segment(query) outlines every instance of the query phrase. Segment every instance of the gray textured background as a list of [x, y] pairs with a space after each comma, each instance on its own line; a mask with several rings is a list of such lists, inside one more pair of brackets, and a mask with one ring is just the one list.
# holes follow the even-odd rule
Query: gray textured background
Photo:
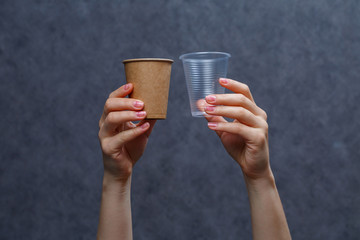
[[132, 203], [135, 239], [251, 239], [251, 228], [247, 196], [240, 169], [223, 149], [216, 135], [207, 128], [205, 120], [191, 117], [182, 66], [178, 59], [179, 54], [195, 51], [223, 51], [231, 53], [228, 76], [249, 84], [257, 103], [269, 114], [271, 162], [292, 234], [294, 239], [360, 239], [360, 206], [359, 184], [360, 158], [359, 129], [360, 109], [360, 2], [356, 0], [188, 1], [96, 1], [92, 0], [60, 1], [48, 0], [26, 1], [0, 0], [0, 155], [0, 239], [94, 239], [96, 235], [101, 191], [102, 169], [101, 154], [97, 138], [98, 122], [107, 94], [125, 82], [122, 59], [140, 57], [164, 57], [174, 59], [167, 119], [156, 125], [146, 152], [134, 170]]

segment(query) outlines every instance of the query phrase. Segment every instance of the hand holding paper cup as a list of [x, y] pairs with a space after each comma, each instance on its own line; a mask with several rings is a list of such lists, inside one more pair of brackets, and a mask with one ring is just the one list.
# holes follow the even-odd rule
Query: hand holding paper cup
[[132, 98], [138, 99], [144, 102], [144, 109], [147, 113], [147, 119], [166, 119], [168, 99], [169, 87], [170, 83], [171, 67], [173, 60], [169, 59], [153, 58], [141, 58], [137, 59], [129, 59], [123, 61], [125, 69], [126, 81], [134, 85], [134, 89], [130, 96]]

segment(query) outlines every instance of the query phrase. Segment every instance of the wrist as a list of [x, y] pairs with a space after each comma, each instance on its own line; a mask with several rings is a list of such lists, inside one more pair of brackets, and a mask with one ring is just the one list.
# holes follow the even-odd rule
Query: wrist
[[275, 179], [271, 169], [268, 170], [270, 171], [266, 174], [260, 177], [254, 178], [252, 178], [244, 174], [244, 177], [247, 188], [250, 191], [262, 192], [267, 190], [276, 189]]
[[131, 175], [130, 175], [126, 178], [120, 179], [122, 180], [117, 179], [113, 176], [105, 171], [104, 173], [103, 180], [102, 189], [103, 193], [112, 193], [122, 195], [126, 195], [130, 193], [131, 187]]

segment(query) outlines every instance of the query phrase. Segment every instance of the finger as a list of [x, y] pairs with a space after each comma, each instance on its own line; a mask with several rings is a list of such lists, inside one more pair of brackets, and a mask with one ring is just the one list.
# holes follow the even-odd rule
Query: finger
[[[219, 116], [210, 115], [204, 114], [204, 118], [205, 116], [206, 120], [216, 122], [227, 122], [223, 117]], [[201, 99], [197, 101], [197, 105], [198, 109], [202, 112], [205, 112], [205, 108], [209, 106], [213, 106], [209, 104], [204, 100], [206, 99]]]
[[[110, 92], [109, 98], [123, 98], [129, 94], [130, 94], [133, 89], [133, 85], [130, 83], [129, 83], [122, 86], [111, 93]], [[104, 114], [105, 111], [103, 111], [103, 113], [101, 117], [99, 121], [99, 125], [100, 129], [103, 124], [106, 117], [106, 114]]]
[[126, 128], [124, 129], [129, 129], [137, 127], [137, 125], [130, 121], [126, 122]]
[[103, 125], [100, 130], [101, 132], [105, 136], [113, 135], [117, 133], [117, 129], [123, 124], [130, 121], [138, 121], [144, 119], [146, 116], [146, 112], [144, 111], [137, 112], [133, 111], [122, 111], [118, 112], [112, 112], [108, 114], [105, 120]]
[[249, 88], [246, 84], [233, 80], [225, 78], [220, 78], [219, 81], [220, 85], [236, 93], [241, 93], [253, 102], [255, 102], [253, 98]]
[[252, 142], [256, 141], [257, 131], [257, 129], [253, 128], [250, 127], [238, 122], [229, 122], [225, 123], [219, 122], [208, 122], [208, 127], [213, 130], [218, 131], [225, 132], [238, 135], [242, 137], [246, 142]]
[[261, 116], [261, 117], [265, 118], [265, 112], [260, 108], [252, 101], [244, 95], [239, 93], [235, 94], [224, 94], [210, 95], [205, 98], [207, 103], [211, 105], [216, 105], [235, 106], [239, 106], [244, 108], [248, 110], [257, 116]]
[[133, 84], [129, 83], [128, 83], [124, 85], [112, 92], [109, 96], [111, 98], [116, 98], [114, 97], [120, 98], [118, 97], [122, 98], [128, 95], [133, 89]]
[[126, 143], [136, 138], [145, 133], [149, 130], [150, 124], [151, 123], [146, 122], [140, 126], [135, 127], [137, 128], [129, 129], [127, 130], [119, 133], [111, 137], [106, 139], [107, 143], [107, 148], [108, 148], [107, 152], [112, 153], [114, 153], [118, 151], [120, 147], [121, 147]]
[[148, 136], [146, 137], [149, 137], [155, 125], [156, 121], [157, 120], [147, 120], [148, 123], [149, 121], [150, 126], [148, 130], [147, 130], [145, 134]]
[[128, 98], [108, 98], [105, 104], [104, 108], [104, 112], [105, 118], [110, 112], [114, 111], [131, 110], [138, 111], [143, 109], [144, 105], [144, 103], [140, 100]]
[[148, 136], [146, 137], [149, 137], [154, 127], [157, 120], [147, 120], [145, 119], [143, 120], [136, 125], [139, 126], [147, 122], [151, 125], [150, 126], [148, 130], [147, 130], [145, 134]]
[[[204, 115], [205, 119], [209, 122], [227, 122], [224, 118], [220, 116], [216, 116], [205, 114]], [[205, 112], [205, 108], [208, 106], [212, 106], [206, 102], [205, 99], [201, 99], [197, 101], [197, 107], [201, 110], [199, 111]], [[218, 136], [221, 137], [222, 132], [218, 131], [215, 131]]]
[[205, 108], [206, 113], [210, 115], [216, 115], [230, 118], [235, 119], [244, 124], [253, 127], [263, 127], [266, 123], [266, 121], [260, 117], [255, 116], [253, 113], [246, 109], [242, 107], [226, 106], [209, 106]]

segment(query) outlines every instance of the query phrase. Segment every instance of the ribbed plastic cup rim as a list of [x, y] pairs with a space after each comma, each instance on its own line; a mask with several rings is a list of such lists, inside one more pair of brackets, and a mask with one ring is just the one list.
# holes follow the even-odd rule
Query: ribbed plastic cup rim
[[[209, 61], [220, 60], [225, 58], [229, 58], [232, 56], [228, 53], [222, 52], [194, 52], [190, 53], [187, 53], [180, 56], [179, 59], [184, 61], [206, 61], [211, 60]], [[199, 55], [205, 55], [207, 54], [218, 54], [219, 56], [220, 57], [206, 59], [188, 58], [186, 58], [192, 55], [196, 56]]]

